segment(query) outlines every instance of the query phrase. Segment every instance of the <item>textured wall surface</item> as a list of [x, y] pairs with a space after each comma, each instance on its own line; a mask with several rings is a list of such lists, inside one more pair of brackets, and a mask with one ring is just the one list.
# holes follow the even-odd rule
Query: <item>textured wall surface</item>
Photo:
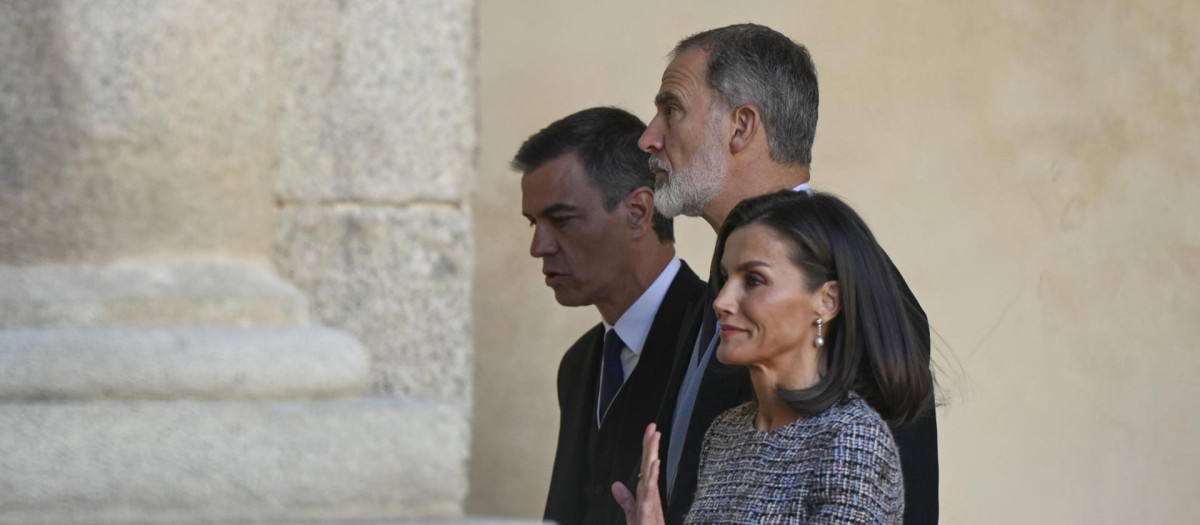
[[[945, 344], [938, 361], [945, 405], [940, 412], [942, 523], [1181, 523], [1200, 515], [1200, 431], [1197, 339], [1200, 335], [1200, 176], [1200, 6], [1193, 2], [905, 2], [882, 4], [751, 2], [557, 4], [530, 0], [481, 4], [481, 179], [476, 201], [476, 406], [469, 511], [512, 515], [541, 515], [558, 426], [553, 382], [559, 358], [575, 337], [600, 319], [593, 309], [561, 309], [542, 283], [539, 263], [528, 257], [529, 228], [520, 215], [519, 177], [505, 166], [523, 139], [552, 121], [586, 106], [616, 104], [649, 119], [667, 53], [677, 40], [695, 31], [749, 20], [768, 24], [810, 47], [820, 76], [822, 102], [813, 165], [815, 186], [842, 195], [862, 213], [905, 275]], [[714, 236], [700, 220], [678, 220], [680, 251], [694, 266], [708, 260]]]
[[[173, 523], [178, 521], [244, 523], [254, 520], [290, 520], [291, 524], [321, 519], [446, 517], [460, 514], [465, 482], [460, 473], [469, 435], [459, 423], [457, 411], [443, 405], [402, 400], [361, 398], [325, 401], [291, 402], [62, 403], [47, 405], [0, 404], [0, 451], [21, 450], [4, 458], [4, 472], [0, 479], [0, 522], [16, 524], [41, 523]], [[46, 469], [44, 465], [57, 463], [68, 469]]]
[[220, 523], [462, 519], [470, 429], [472, 226], [467, 198], [476, 178], [476, 4], [471, 0], [333, 0], [244, 2], [233, 0], [0, 0], [0, 371], [0, 523]]
[[301, 8], [282, 10], [279, 31], [283, 98], [281, 102], [275, 260], [285, 275], [312, 295], [316, 318], [358, 336], [372, 352], [375, 392], [470, 402], [471, 344], [469, 315], [472, 256], [471, 222], [466, 197], [475, 180], [475, 17], [473, 1], [305, 1]]
[[272, 168], [274, 148], [270, 40], [275, 11], [272, 3], [256, 2], [233, 9], [233, 3], [188, 1], [166, 3], [138, 1], [0, 1], [0, 172], [0, 264], [69, 263], [103, 263], [122, 258], [208, 252], [216, 256], [265, 257], [270, 249]]

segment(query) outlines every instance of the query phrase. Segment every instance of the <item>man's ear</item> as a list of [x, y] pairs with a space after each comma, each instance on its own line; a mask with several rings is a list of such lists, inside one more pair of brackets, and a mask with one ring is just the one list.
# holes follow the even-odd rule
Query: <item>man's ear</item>
[[836, 316], [840, 311], [840, 286], [837, 280], [832, 280], [824, 283], [812, 296], [814, 311], [823, 318], [829, 320]]
[[746, 104], [734, 109], [732, 115], [734, 127], [729, 146], [731, 154], [736, 154], [749, 147], [760, 133], [764, 133], [762, 120], [758, 109], [754, 105]]
[[639, 237], [646, 232], [652, 230], [652, 219], [654, 211], [653, 198], [653, 191], [648, 187], [643, 186], [636, 189], [627, 196], [625, 200], [625, 204], [629, 211], [628, 216], [628, 224], [631, 230], [635, 231], [635, 238]]

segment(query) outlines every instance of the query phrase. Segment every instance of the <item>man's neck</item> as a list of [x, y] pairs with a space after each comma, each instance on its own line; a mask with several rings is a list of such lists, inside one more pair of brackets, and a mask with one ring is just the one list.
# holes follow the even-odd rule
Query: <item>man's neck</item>
[[605, 323], [615, 325], [620, 318], [654, 282], [670, 262], [675, 255], [674, 245], [667, 244], [653, 250], [647, 250], [648, 255], [638, 259], [629, 273], [630, 278], [624, 281], [618, 290], [613, 290], [608, 299], [596, 303], [595, 305]]
[[743, 200], [787, 189], [791, 189], [801, 184], [809, 182], [810, 176], [809, 167], [800, 165], [781, 165], [769, 160], [746, 165], [742, 169], [732, 170], [726, 178], [725, 183], [719, 194], [706, 208], [702, 216], [708, 222], [715, 232], [719, 233], [722, 226], [733, 208]]

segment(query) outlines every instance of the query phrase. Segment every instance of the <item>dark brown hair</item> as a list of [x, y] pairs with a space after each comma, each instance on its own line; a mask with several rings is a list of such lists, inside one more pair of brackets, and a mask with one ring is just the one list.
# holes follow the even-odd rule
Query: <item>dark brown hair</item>
[[[802, 415], [815, 415], [842, 399], [851, 391], [858, 393], [885, 419], [894, 425], [911, 422], [933, 406], [933, 380], [929, 365], [929, 340], [918, 333], [916, 315], [924, 316], [901, 282], [898, 273], [861, 218], [844, 202], [830, 194], [783, 191], [746, 200], [736, 206], [724, 224], [717, 243], [717, 261], [722, 257], [727, 239], [734, 230], [753, 224], [767, 226], [790, 244], [791, 259], [807, 278], [808, 292], [816, 291], [827, 281], [839, 282], [840, 313], [826, 324], [822, 361], [824, 372], [816, 384], [806, 389], [780, 391], [781, 397]], [[799, 323], [811, 323], [813, 319], [795, 319]], [[725, 283], [722, 276], [717, 285]]]
[[[528, 173], [561, 156], [573, 152], [577, 154], [591, 184], [602, 195], [604, 210], [611, 212], [626, 197], [638, 188], [645, 187], [654, 189], [655, 177], [648, 164], [649, 154], [638, 147], [637, 143], [646, 126], [638, 117], [622, 109], [613, 107], [596, 107], [579, 111], [552, 123], [528, 138], [520, 147], [510, 164], [515, 171]], [[655, 211], [652, 217], [652, 224], [660, 243], [674, 242], [673, 220]]]

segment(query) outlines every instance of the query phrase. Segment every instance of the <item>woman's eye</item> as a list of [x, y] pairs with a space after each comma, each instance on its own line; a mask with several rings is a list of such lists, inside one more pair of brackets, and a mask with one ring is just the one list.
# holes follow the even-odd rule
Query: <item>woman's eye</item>
[[765, 280], [758, 276], [753, 274], [749, 274], [745, 279], [748, 286], [756, 286], [760, 285], [765, 284]]

